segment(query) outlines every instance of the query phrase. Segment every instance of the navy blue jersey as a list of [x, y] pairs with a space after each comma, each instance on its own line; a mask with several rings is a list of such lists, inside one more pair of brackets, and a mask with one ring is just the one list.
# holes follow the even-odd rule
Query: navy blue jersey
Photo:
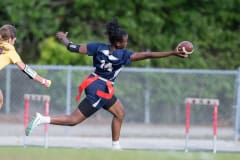
[[[105, 79], [109, 80], [113, 82], [114, 82], [117, 76], [121, 70], [124, 66], [131, 63], [130, 56], [131, 56], [133, 52], [125, 49], [120, 49], [114, 50], [111, 54], [110, 51], [110, 45], [102, 43], [88, 43], [87, 46], [87, 53], [89, 56], [93, 56], [93, 65], [95, 69], [94, 73]], [[108, 91], [106, 84], [106, 80], [98, 79], [88, 86], [85, 90], [86, 97], [93, 107], [100, 108], [105, 105], [108, 100], [98, 96], [96, 93], [99, 90], [107, 93]], [[90, 76], [95, 76], [91, 74]]]
[[95, 71], [94, 72], [100, 76], [106, 79], [113, 81], [115, 80], [118, 74], [124, 65], [130, 64], [131, 60], [130, 61], [130, 57], [133, 52], [125, 49], [120, 49], [114, 50], [111, 54], [110, 51], [110, 46], [109, 44], [99, 43], [88, 43], [87, 46], [87, 51], [89, 56], [93, 56], [93, 66], [95, 67]]

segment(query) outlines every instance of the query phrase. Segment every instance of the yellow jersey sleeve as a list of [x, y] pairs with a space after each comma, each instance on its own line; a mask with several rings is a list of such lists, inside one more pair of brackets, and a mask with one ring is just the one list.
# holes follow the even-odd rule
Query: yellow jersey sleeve
[[22, 61], [19, 55], [16, 51], [14, 47], [12, 47], [12, 49], [8, 51], [8, 55], [11, 61], [11, 63], [16, 64], [14, 63], [18, 62]]
[[20, 62], [22, 61], [20, 57], [16, 51], [13, 45], [9, 44], [10, 43], [2, 42], [4, 43], [0, 43], [0, 50], [1, 48], [0, 57], [0, 70], [6, 66], [7, 65], [11, 63], [16, 64], [14, 63]]

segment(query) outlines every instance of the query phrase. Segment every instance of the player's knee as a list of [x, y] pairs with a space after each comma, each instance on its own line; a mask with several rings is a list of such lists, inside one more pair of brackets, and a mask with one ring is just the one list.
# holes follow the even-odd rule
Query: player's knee
[[111, 107], [110, 108], [108, 111], [112, 113], [114, 116], [114, 118], [118, 118], [117, 119], [122, 121], [124, 119], [125, 115], [125, 110], [123, 106], [119, 100]]
[[125, 116], [125, 110], [122, 109], [122, 110], [117, 113], [116, 116], [119, 120], [123, 120]]
[[125, 116], [125, 110], [123, 110], [120, 116], [123, 120]]
[[73, 126], [74, 126], [78, 124], [79, 122], [75, 120], [72, 120], [70, 124], [68, 125]]
[[79, 122], [77, 118], [69, 116], [68, 119], [69, 117], [69, 126], [74, 126], [78, 124]]

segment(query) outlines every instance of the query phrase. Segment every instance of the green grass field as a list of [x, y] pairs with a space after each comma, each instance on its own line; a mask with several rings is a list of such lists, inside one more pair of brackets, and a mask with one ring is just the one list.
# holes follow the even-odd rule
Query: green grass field
[[157, 151], [135, 150], [130, 150], [116, 151], [100, 149], [87, 149], [65, 148], [50, 148], [46, 149], [38, 147], [29, 147], [25, 148], [21, 147], [0, 147], [0, 159], [3, 160], [236, 160], [240, 159], [240, 153], [218, 153], [214, 154], [211, 152], [190, 152], [186, 153], [182, 151], [172, 152], [174, 151]]

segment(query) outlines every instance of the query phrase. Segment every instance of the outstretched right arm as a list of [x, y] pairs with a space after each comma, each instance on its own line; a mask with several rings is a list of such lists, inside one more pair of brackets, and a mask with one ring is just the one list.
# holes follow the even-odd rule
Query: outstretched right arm
[[42, 77], [38, 75], [36, 71], [22, 61], [20, 57], [16, 51], [13, 45], [7, 44], [8, 50], [7, 49], [7, 53], [6, 55], [10, 62], [16, 65], [17, 65], [18, 68], [30, 78], [40, 83], [44, 86], [46, 87], [50, 87], [51, 83], [51, 81]]
[[15, 63], [18, 67], [21, 70], [30, 78], [40, 83], [44, 86], [48, 88], [49, 87], [51, 86], [51, 80], [46, 79], [37, 74], [38, 73], [29, 66], [21, 61], [20, 61]]
[[68, 32], [57, 32], [56, 35], [57, 39], [59, 39], [66, 47], [69, 51], [79, 53], [86, 54], [87, 52], [87, 45], [85, 44], [75, 44], [69, 41], [68, 37], [67, 39]]

